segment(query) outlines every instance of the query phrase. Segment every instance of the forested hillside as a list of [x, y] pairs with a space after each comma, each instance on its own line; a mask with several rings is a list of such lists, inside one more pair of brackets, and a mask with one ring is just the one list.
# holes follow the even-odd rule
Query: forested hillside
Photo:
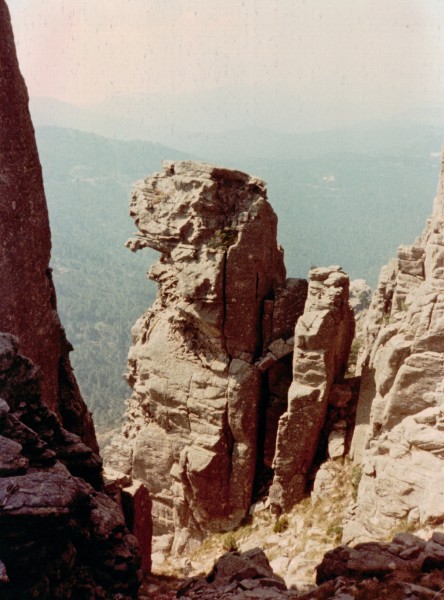
[[287, 270], [290, 274], [305, 277], [310, 266], [340, 264], [352, 278], [364, 278], [374, 288], [381, 266], [394, 254], [400, 243], [413, 242], [430, 211], [430, 203], [434, 196], [440, 158], [429, 153], [417, 156], [407, 155], [376, 155], [337, 153], [308, 160], [274, 161], [259, 160], [242, 162], [242, 168], [259, 174], [268, 182], [269, 196], [279, 218], [279, 241], [284, 246]]
[[[115, 425], [124, 410], [124, 400], [129, 391], [122, 378], [129, 346], [131, 325], [153, 301], [155, 288], [143, 275], [156, 256], [148, 250], [134, 255], [123, 245], [134, 229], [128, 213], [131, 184], [159, 170], [161, 160], [194, 157], [158, 144], [140, 141], [127, 142], [62, 128], [44, 127], [36, 129], [49, 207], [53, 241], [53, 264], [60, 314], [74, 348], [72, 359], [82, 391], [100, 429]], [[270, 200], [279, 218], [279, 241], [284, 247], [288, 275], [305, 277], [311, 265], [339, 264], [354, 278], [364, 277], [374, 286], [379, 269], [401, 244], [413, 240], [428, 214], [437, 179], [441, 135], [439, 129], [425, 128], [421, 135], [399, 138], [399, 131], [376, 132], [374, 138], [366, 129], [360, 144], [357, 132], [349, 143], [352, 151], [346, 152], [346, 139], [316, 133], [316, 142], [306, 147], [309, 158], [303, 158], [307, 136], [292, 136], [292, 151], [283, 149], [280, 158], [275, 139], [270, 159], [265, 157], [266, 147], [251, 143], [249, 157], [245, 140], [237, 156], [234, 144], [230, 154], [226, 143], [218, 144], [208, 138], [208, 156], [197, 157], [245, 171], [267, 180]]]
[[122, 377], [130, 341], [130, 330], [135, 321], [152, 302], [156, 287], [144, 277], [149, 262], [155, 261], [155, 253], [150, 251], [134, 254], [123, 246], [135, 229], [128, 215], [128, 203], [133, 183], [159, 168], [160, 161], [167, 157], [182, 158], [182, 154], [156, 144], [119, 142], [71, 130], [54, 128], [38, 128], [37, 133], [40, 156], [43, 167], [46, 193], [49, 208], [53, 247], [52, 260], [60, 316], [75, 350], [71, 355], [76, 375], [87, 404], [94, 413], [96, 426], [100, 429], [115, 425], [123, 413], [125, 400], [129, 390]]

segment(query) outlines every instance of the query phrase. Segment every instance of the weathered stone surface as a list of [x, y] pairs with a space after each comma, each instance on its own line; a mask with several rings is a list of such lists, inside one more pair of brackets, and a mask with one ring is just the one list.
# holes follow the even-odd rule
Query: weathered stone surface
[[[130, 210], [140, 231], [128, 244], [133, 251], [148, 246], [161, 252], [160, 261], [151, 268], [149, 276], [160, 284], [156, 303], [138, 321], [133, 329], [133, 344], [129, 354], [127, 378], [133, 390], [122, 438], [115, 438], [109, 464], [145, 482], [152, 495], [154, 527], [158, 536], [175, 530], [174, 553], [189, 546], [205, 532], [225, 530], [236, 526], [248, 512], [257, 465], [269, 463], [280, 411], [271, 430], [266, 430], [264, 417], [269, 399], [286, 397], [290, 380], [288, 374], [279, 385], [275, 373], [290, 370], [294, 326], [304, 307], [307, 284], [301, 280], [286, 279], [281, 250], [276, 243], [277, 218], [267, 200], [264, 182], [240, 172], [221, 169], [204, 163], [166, 162], [161, 172], [136, 185]], [[131, 455], [115, 458], [118, 445], [132, 447]], [[264, 393], [270, 380], [273, 393]]]
[[296, 594], [287, 591], [284, 581], [274, 574], [263, 551], [258, 548], [254, 548], [243, 553], [231, 552], [224, 555], [218, 560], [213, 569], [206, 578], [194, 578], [181, 585], [178, 590], [177, 597], [186, 598], [200, 598], [204, 600], [220, 599], [255, 598], [266, 600], [290, 598], [297, 598]]
[[443, 170], [432, 215], [422, 235], [413, 246], [399, 247], [397, 264], [383, 270], [378, 290], [373, 298], [366, 325], [367, 337], [362, 356], [362, 379], [356, 431], [352, 449], [354, 460], [362, 464], [363, 472], [358, 495], [358, 505], [354, 516], [344, 529], [344, 540], [363, 540], [373, 539], [394, 525], [401, 517], [416, 525], [444, 523], [444, 506], [440, 489], [443, 469], [443, 428], [441, 408], [444, 398], [443, 370], [444, 364], [444, 256], [443, 247], [444, 211]]
[[[17, 475], [31, 467], [52, 465], [56, 459], [65, 465], [74, 476], [80, 476], [99, 490], [102, 486], [102, 479], [101, 475], [102, 461], [79, 437], [63, 429], [55, 414], [50, 412], [46, 405], [42, 403], [40, 394], [42, 375], [40, 370], [30, 361], [17, 353], [18, 344], [16, 338], [8, 334], [2, 334], [3, 341], [9, 339], [10, 343], [3, 343], [0, 349], [0, 365], [10, 365], [5, 369], [0, 371], [0, 394], [1, 400], [0, 411], [4, 414], [0, 421], [2, 429], [0, 443], [3, 449], [2, 461], [12, 460], [11, 466], [17, 468]], [[3, 359], [3, 349], [8, 360]], [[3, 472], [4, 476], [8, 474], [7, 468]]]
[[444, 415], [442, 407], [432, 407], [413, 416], [407, 417], [390, 431], [382, 434], [374, 441], [364, 455], [362, 466], [363, 474], [359, 488], [358, 503], [354, 519], [344, 527], [344, 540], [362, 540], [380, 537], [400, 519], [405, 519], [417, 526], [434, 525], [444, 521], [444, 496], [442, 492], [444, 482], [442, 464], [444, 453]]
[[[294, 325], [303, 312], [308, 292], [308, 284], [307, 280], [303, 279], [288, 278], [281, 287], [276, 290], [274, 300], [272, 307], [271, 332], [267, 331], [266, 318], [266, 314], [264, 314], [264, 338], [265, 342], [264, 346], [268, 346], [273, 353], [275, 351], [270, 347], [274, 340], [278, 340], [282, 339], [288, 341], [294, 334]], [[293, 347], [293, 342], [290, 346]]]
[[62, 420], [65, 428], [79, 435], [93, 450], [98, 451], [92, 420], [82, 399], [69, 362], [70, 345], [67, 341], [57, 313], [55, 292], [49, 267], [51, 243], [48, 215], [40, 166], [33, 128], [28, 108], [28, 95], [24, 81], [19, 71], [9, 13], [5, 1], [1, 0], [0, 5], [0, 126], [0, 268], [2, 283], [2, 291], [0, 307], [0, 331], [11, 332], [19, 337], [22, 353], [41, 365], [43, 373], [42, 386], [43, 399], [49, 408], [57, 413]]
[[336, 429], [330, 432], [328, 439], [328, 454], [330, 459], [335, 459], [343, 457], [345, 452], [346, 436], [346, 425], [345, 422], [343, 427], [339, 427]]
[[[295, 348], [293, 358], [293, 380], [289, 391], [287, 409], [280, 419], [276, 445], [276, 452], [273, 464], [274, 470], [274, 478], [270, 493], [271, 502], [277, 509], [288, 510], [305, 492], [306, 478], [314, 459], [321, 430], [325, 420], [330, 392], [334, 383], [340, 382], [345, 373], [349, 351], [354, 332], [354, 321], [353, 312], [348, 302], [348, 292], [349, 280], [339, 267], [312, 269], [309, 278], [308, 296], [303, 315], [298, 321], [295, 330]], [[333, 396], [337, 399], [337, 388]]]
[[322, 562], [317, 568], [317, 578], [318, 588], [300, 596], [301, 600], [325, 600], [333, 598], [364, 600], [368, 598], [416, 598], [420, 600], [438, 599], [444, 587], [444, 582], [442, 534], [434, 533], [431, 539], [427, 542], [411, 534], [405, 533], [396, 536], [391, 543], [367, 543], [359, 544], [353, 548], [342, 546], [327, 553]]
[[[0, 596], [4, 598], [26, 598], [37, 597], [46, 600], [87, 597], [113, 600], [135, 598], [139, 584], [139, 557], [136, 538], [127, 531], [123, 515], [117, 504], [100, 490], [102, 483], [100, 458], [74, 434], [63, 429], [55, 414], [50, 412], [40, 397], [41, 374], [34, 364], [17, 353], [18, 343], [13, 336], [0, 334]], [[140, 507], [140, 501], [136, 490], [134, 505]]]
[[2, 436], [0, 436], [0, 476], [15, 475], [26, 472], [29, 462], [28, 460], [21, 455], [22, 446], [16, 442]]

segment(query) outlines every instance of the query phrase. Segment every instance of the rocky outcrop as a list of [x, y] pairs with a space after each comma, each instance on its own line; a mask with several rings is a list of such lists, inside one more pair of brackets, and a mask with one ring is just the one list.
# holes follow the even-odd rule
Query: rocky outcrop
[[[270, 501], [276, 510], [288, 511], [294, 503], [302, 498], [306, 490], [306, 481], [317, 450], [320, 434], [325, 422], [329, 401], [336, 404], [347, 403], [351, 397], [351, 392], [343, 382], [350, 348], [354, 332], [354, 321], [353, 312], [348, 302], [349, 279], [339, 267], [314, 269], [310, 271], [308, 293], [305, 309], [295, 328], [295, 343], [293, 359], [293, 378], [288, 395], [288, 407], [279, 422], [274, 463], [274, 478], [270, 493]], [[339, 429], [335, 438], [339, 440]], [[345, 426], [342, 435], [345, 440]]]
[[128, 407], [125, 438], [132, 447], [132, 455], [109, 452], [112, 466], [146, 482], [153, 496], [153, 510], [156, 532], [160, 534], [176, 529], [175, 550], [181, 549], [200, 532], [226, 530], [237, 525], [247, 512], [251, 499], [258, 455], [260, 432], [259, 417], [263, 383], [270, 368], [291, 355], [294, 324], [305, 303], [306, 285], [296, 280], [286, 281], [281, 249], [276, 244], [277, 219], [267, 200], [264, 183], [243, 173], [221, 169], [202, 163], [177, 162], [164, 164], [164, 171], [138, 184], [131, 203], [131, 213], [139, 229], [139, 236], [128, 243], [133, 251], [148, 246], [161, 252], [160, 261], [151, 268], [149, 276], [160, 284], [155, 305], [135, 324], [127, 378], [134, 391]]
[[357, 424], [352, 450], [355, 461], [362, 464], [362, 476], [355, 515], [345, 529], [345, 540], [363, 540], [380, 536], [396, 524], [399, 519], [405, 519], [414, 527], [444, 522], [444, 504], [440, 488], [442, 476], [444, 449], [442, 432], [443, 422], [444, 310], [444, 180], [442, 175], [432, 215], [421, 237], [411, 247], [401, 246], [398, 252], [398, 259], [383, 270], [378, 289], [373, 298], [367, 322], [367, 342], [362, 355], [362, 372], [361, 395], [358, 407]]
[[321, 562], [315, 569], [317, 587], [313, 586], [306, 594], [295, 586], [288, 590], [283, 580], [275, 575], [263, 551], [256, 547], [244, 552], [229, 552], [220, 558], [206, 577], [193, 577], [179, 586], [176, 596], [186, 599], [194, 598], [203, 600], [257, 598], [267, 600], [294, 598], [305, 600], [325, 600], [333, 598], [340, 600], [366, 600], [379, 598], [389, 600], [411, 598], [422, 600], [438, 600], [444, 587], [444, 534], [435, 531], [428, 542], [410, 533], [400, 533], [389, 543], [362, 543], [354, 547], [340, 546], [326, 553]]
[[[240, 172], [222, 169], [204, 163], [164, 162], [163, 171], [137, 184], [130, 210], [140, 233], [127, 243], [133, 251], [151, 246], [162, 254], [159, 262], [152, 267], [148, 275], [160, 285], [155, 303], [133, 328], [133, 344], [129, 354], [127, 380], [133, 389], [122, 437], [116, 437], [106, 452], [108, 466], [145, 482], [153, 497], [154, 531], [161, 539], [162, 552], [168, 551], [164, 543], [174, 531], [173, 553], [186, 548], [209, 532], [225, 531], [237, 526], [247, 513], [250, 503], [268, 491], [275, 470], [273, 488], [275, 503], [285, 510], [302, 496], [331, 398], [337, 414], [352, 395], [342, 380], [353, 335], [353, 314], [348, 302], [348, 278], [339, 267], [312, 270], [310, 280], [286, 279], [282, 253], [276, 242], [276, 217], [268, 202], [264, 182]], [[346, 435], [336, 421], [332, 438]]]
[[227, 553], [218, 560], [213, 569], [206, 578], [194, 578], [181, 585], [176, 596], [185, 599], [195, 598], [202, 600], [252, 598], [267, 600], [291, 598], [296, 598], [297, 594], [293, 592], [288, 592], [283, 580], [274, 574], [264, 553], [261, 549], [255, 548], [242, 553], [235, 551]]
[[30, 361], [17, 353], [18, 341], [10, 334], [0, 334], [0, 597], [5, 598], [38, 598], [52, 600], [71, 598], [100, 598], [112, 600], [135, 598], [139, 584], [139, 569], [140, 563], [137, 540], [126, 528], [122, 512], [110, 497], [101, 492], [101, 461], [79, 437], [62, 428], [55, 414], [50, 412], [41, 399], [42, 372]]
[[141, 562], [141, 570], [146, 575], [151, 573], [152, 563], [152, 536], [153, 532], [152, 511], [152, 501], [148, 490], [141, 480], [134, 480], [129, 476], [108, 468], [103, 472], [106, 492], [118, 504], [124, 515], [126, 525], [130, 531], [138, 540], [139, 551]]
[[98, 451], [92, 420], [82, 399], [70, 365], [69, 354], [71, 347], [67, 340], [57, 314], [55, 293], [49, 266], [51, 245], [49, 223], [40, 165], [33, 128], [28, 108], [28, 95], [24, 81], [19, 71], [9, 13], [4, 0], [0, 0], [0, 144], [0, 267], [2, 286], [2, 298], [0, 308], [0, 331], [11, 332], [20, 338], [21, 352], [43, 367], [42, 398], [49, 408], [58, 414], [66, 429], [79, 435], [93, 450]]
[[411, 534], [405, 533], [397, 535], [390, 543], [367, 543], [359, 544], [353, 548], [341, 546], [326, 554], [317, 569], [317, 583], [321, 584], [319, 588], [299, 597], [304, 600], [325, 600], [329, 598], [365, 600], [369, 598], [393, 599], [416, 598], [420, 600], [436, 600], [441, 596], [444, 585], [444, 537], [442, 533], [435, 532], [427, 542]]

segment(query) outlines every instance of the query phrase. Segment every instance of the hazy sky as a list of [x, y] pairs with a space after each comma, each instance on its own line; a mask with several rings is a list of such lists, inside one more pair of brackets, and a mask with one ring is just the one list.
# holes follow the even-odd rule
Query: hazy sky
[[307, 107], [332, 113], [332, 119], [341, 117], [390, 116], [419, 106], [444, 104], [444, 0], [7, 0], [12, 16], [20, 63], [31, 95], [52, 97], [72, 103], [92, 103], [104, 101], [116, 95], [190, 93], [220, 88], [232, 96], [239, 89], [270, 102], [270, 95], [285, 96], [294, 106]]

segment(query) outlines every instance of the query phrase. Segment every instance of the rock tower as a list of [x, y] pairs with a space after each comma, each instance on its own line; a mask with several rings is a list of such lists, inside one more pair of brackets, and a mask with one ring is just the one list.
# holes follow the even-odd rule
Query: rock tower
[[[163, 171], [137, 184], [129, 209], [140, 232], [127, 243], [133, 251], [150, 246], [161, 253], [160, 259], [151, 269], [148, 276], [159, 284], [156, 303], [139, 319], [133, 329], [133, 343], [129, 355], [127, 379], [133, 390], [122, 438], [116, 438], [108, 455], [109, 465], [145, 482], [153, 497], [153, 516], [156, 535], [174, 533], [173, 551], [181, 551], [208, 532], [232, 530], [246, 515], [253, 499], [270, 486], [276, 465], [280, 485], [289, 490], [284, 505], [299, 499], [289, 483], [298, 471], [298, 495], [303, 490], [307, 471], [313, 459], [312, 441], [303, 459], [285, 467], [284, 446], [295, 432], [294, 397], [289, 408], [287, 395], [292, 379], [292, 362], [296, 323], [302, 314], [309, 290], [309, 311], [302, 326], [310, 331], [296, 330], [297, 357], [295, 372], [310, 370], [313, 387], [309, 405], [295, 418], [315, 440], [324, 421], [329, 388], [345, 365], [351, 331], [349, 322], [343, 321], [347, 308], [348, 277], [338, 268], [313, 270], [310, 281], [286, 278], [282, 251], [276, 241], [277, 218], [267, 199], [265, 182], [240, 172], [192, 162], [164, 162]], [[286, 411], [291, 411], [291, 427], [285, 429], [280, 421]], [[275, 460], [276, 439], [279, 454]]]

